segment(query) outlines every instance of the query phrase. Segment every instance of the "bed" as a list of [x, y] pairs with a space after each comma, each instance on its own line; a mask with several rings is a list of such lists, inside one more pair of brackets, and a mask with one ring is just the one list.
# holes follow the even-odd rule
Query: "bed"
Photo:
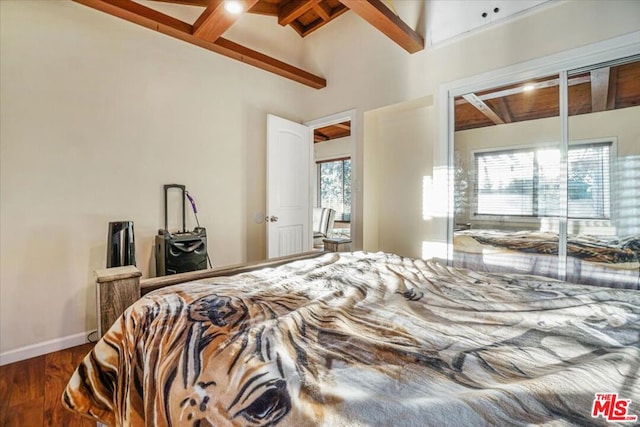
[[[62, 397], [65, 407], [110, 425], [125, 426], [432, 426], [541, 425], [568, 426], [608, 425], [612, 395], [625, 404], [624, 422], [640, 414], [640, 292], [571, 284], [534, 276], [480, 272], [384, 253], [323, 253], [222, 277], [201, 277], [193, 281], [155, 289], [143, 296], [118, 317], [75, 371]], [[123, 274], [116, 278], [123, 285]]]
[[[486, 229], [471, 229], [454, 232], [454, 266], [489, 272], [510, 272], [557, 277], [558, 267], [558, 233], [535, 231], [505, 231]], [[623, 238], [601, 237], [586, 235], [573, 235], [568, 237], [567, 250], [567, 281], [590, 285], [640, 290], [640, 236], [631, 236]]]

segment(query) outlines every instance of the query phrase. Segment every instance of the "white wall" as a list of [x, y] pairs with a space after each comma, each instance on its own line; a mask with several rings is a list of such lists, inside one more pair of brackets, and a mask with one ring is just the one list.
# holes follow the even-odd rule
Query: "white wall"
[[[310, 88], [69, 1], [0, 1], [1, 59], [1, 164], [0, 353], [79, 334], [96, 328], [93, 270], [105, 267], [108, 221], [134, 220], [137, 262], [145, 276], [154, 273], [153, 238], [163, 225], [162, 184], [183, 183], [198, 201], [200, 223], [207, 228], [211, 258], [217, 266], [264, 258], [264, 224], [255, 224], [254, 215], [265, 207], [265, 153], [266, 113], [301, 121], [302, 100]], [[196, 225], [190, 213], [187, 228]], [[283, 35], [278, 46], [289, 42]], [[293, 30], [291, 38], [300, 40]]]
[[[418, 232], [389, 230], [399, 220], [421, 221], [423, 204], [415, 201], [423, 178], [446, 167], [446, 142], [439, 139], [437, 94], [440, 84], [640, 29], [640, 1], [567, 1], [442, 46], [410, 55], [354, 14], [347, 13], [304, 39], [300, 66], [327, 79], [328, 87], [317, 91], [68, 1], [38, 1], [0, 1], [1, 61], [1, 119], [0, 351], [4, 352], [83, 332], [95, 328], [93, 270], [105, 266], [107, 221], [131, 218], [136, 224], [138, 263], [145, 273], [149, 272], [151, 242], [162, 220], [161, 184], [173, 182], [183, 183], [198, 198], [201, 223], [207, 227], [213, 260], [216, 266], [264, 257], [264, 226], [254, 223], [254, 215], [265, 208], [264, 147], [266, 112], [305, 121], [356, 108], [356, 150], [354, 154], [357, 199], [354, 247], [359, 248], [370, 235], [378, 250], [396, 249], [411, 255], [422, 243], [444, 243], [444, 228], [422, 224]], [[405, 0], [395, 3], [402, 17], [419, 27], [425, 23], [424, 1]], [[388, 113], [409, 124], [394, 162], [368, 150], [383, 145], [381, 153], [394, 151], [396, 125]], [[387, 204], [364, 179], [365, 174], [395, 194], [395, 209], [378, 217], [377, 210]], [[374, 113], [382, 128], [365, 124], [365, 112], [434, 95], [432, 102]], [[269, 44], [274, 48], [299, 44], [282, 33], [282, 43]], [[366, 135], [383, 136], [369, 147]], [[365, 158], [376, 161], [365, 170]]]
[[434, 116], [433, 97], [429, 96], [415, 102], [409, 102], [367, 112], [365, 116], [366, 127], [365, 136], [366, 141], [364, 166], [365, 170], [365, 226], [367, 231], [363, 245], [365, 250], [381, 250], [419, 258], [423, 256], [426, 248], [432, 248], [431, 242], [422, 239], [423, 236], [437, 235], [439, 229], [446, 230], [446, 208], [446, 204], [439, 202], [434, 190], [433, 146], [423, 142], [435, 139], [434, 131], [437, 117]]
[[314, 160], [318, 161], [334, 159], [351, 156], [351, 137], [343, 137], [314, 144]]

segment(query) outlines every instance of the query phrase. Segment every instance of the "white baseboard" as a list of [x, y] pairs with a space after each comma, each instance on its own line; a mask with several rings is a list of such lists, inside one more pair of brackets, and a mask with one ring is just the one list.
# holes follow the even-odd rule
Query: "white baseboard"
[[0, 353], [0, 366], [28, 359], [34, 357], [84, 344], [88, 342], [87, 336], [94, 331], [87, 331], [84, 332], [56, 339], [43, 342]]

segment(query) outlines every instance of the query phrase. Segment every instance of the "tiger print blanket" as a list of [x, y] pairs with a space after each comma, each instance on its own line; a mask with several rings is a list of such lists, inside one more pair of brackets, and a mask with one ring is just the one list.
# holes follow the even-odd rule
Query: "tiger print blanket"
[[[569, 235], [567, 241], [567, 255], [573, 257], [592, 262], [609, 264], [626, 263], [638, 263], [640, 259], [640, 236], [630, 236], [619, 239], [606, 239], [585, 235]], [[558, 255], [559, 246], [557, 233], [534, 231], [518, 231], [512, 232], [478, 229], [480, 230], [465, 230], [456, 232], [456, 236], [469, 236], [484, 245], [496, 246], [529, 253], [552, 255]]]
[[352, 254], [333, 253], [271, 269], [174, 286], [150, 293], [131, 306], [80, 364], [66, 387], [62, 402], [70, 409], [114, 426], [443, 426], [608, 425], [603, 407], [592, 417], [595, 393], [616, 393], [619, 399], [627, 399], [627, 415], [640, 415], [640, 292], [573, 285], [532, 276], [484, 274], [389, 254], [356, 252]]

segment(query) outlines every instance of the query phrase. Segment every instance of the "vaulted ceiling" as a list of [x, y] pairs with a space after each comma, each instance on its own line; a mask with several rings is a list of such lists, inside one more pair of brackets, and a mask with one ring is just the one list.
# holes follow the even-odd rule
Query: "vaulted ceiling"
[[[202, 7], [202, 12], [193, 25], [132, 0], [73, 0], [76, 2], [206, 49], [318, 89], [326, 86], [326, 79], [222, 37], [227, 30], [245, 13], [275, 16], [274, 25], [289, 26], [302, 37], [307, 36], [348, 11], [352, 11], [383, 33], [408, 52], [413, 53], [424, 49], [424, 39], [400, 18], [393, 10], [393, 0], [387, 0], [387, 4], [380, 0], [156, 0], [154, 1]], [[228, 11], [235, 7], [236, 13]]]

